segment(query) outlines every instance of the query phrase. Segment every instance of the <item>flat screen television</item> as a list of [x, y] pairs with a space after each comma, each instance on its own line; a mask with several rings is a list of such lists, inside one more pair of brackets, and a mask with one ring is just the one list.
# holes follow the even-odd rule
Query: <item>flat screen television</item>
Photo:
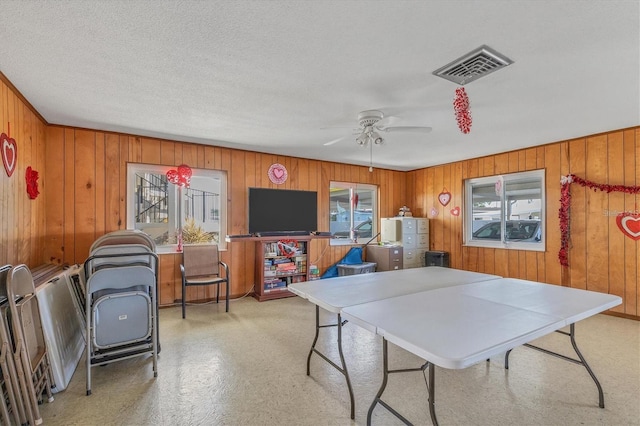
[[248, 199], [248, 209], [249, 213], [248, 226], [250, 234], [273, 232], [305, 232], [309, 233], [317, 231], [317, 192], [313, 191], [275, 189], [265, 188], [249, 188]]

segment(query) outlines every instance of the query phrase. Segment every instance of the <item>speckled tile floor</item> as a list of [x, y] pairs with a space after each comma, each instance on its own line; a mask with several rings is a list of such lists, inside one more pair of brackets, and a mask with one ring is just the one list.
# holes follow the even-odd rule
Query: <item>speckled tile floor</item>
[[[55, 401], [40, 406], [45, 425], [365, 425], [369, 406], [382, 380], [381, 339], [351, 323], [344, 327], [344, 353], [353, 385], [356, 402], [355, 420], [349, 419], [349, 400], [344, 377], [317, 356], [312, 357], [311, 376], [306, 376], [306, 358], [314, 334], [315, 308], [311, 303], [296, 297], [259, 303], [251, 298], [232, 301], [229, 314], [224, 312], [224, 305], [188, 306], [186, 319], [182, 320], [179, 306], [160, 310], [160, 336], [159, 375], [154, 380], [150, 357], [140, 357], [93, 368], [92, 396], [85, 396], [86, 371], [82, 360], [66, 390], [55, 394]], [[511, 354], [509, 370], [505, 370], [502, 356], [461, 371], [436, 369], [436, 409], [440, 425], [640, 425], [640, 322], [604, 315], [598, 315], [576, 324], [577, 343], [604, 387], [605, 409], [598, 408], [597, 389], [584, 368], [527, 348], [518, 348]], [[424, 377], [418, 372], [391, 375], [384, 399], [416, 425], [430, 425]], [[423, 361], [390, 344], [390, 368], [418, 367]], [[535, 343], [573, 356], [568, 338], [554, 333]], [[336, 328], [322, 330], [318, 346], [337, 361]], [[399, 425], [400, 421], [378, 405], [373, 414], [373, 425]], [[328, 322], [333, 318], [323, 313], [322, 320]]]

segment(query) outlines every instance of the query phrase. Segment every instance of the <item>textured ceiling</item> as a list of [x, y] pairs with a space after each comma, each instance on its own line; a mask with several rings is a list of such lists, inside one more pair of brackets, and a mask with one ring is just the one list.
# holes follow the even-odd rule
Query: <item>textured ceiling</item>
[[[326, 147], [323, 143], [353, 133], [359, 110], [378, 109], [397, 118], [393, 124], [432, 126], [431, 134], [385, 133], [385, 144], [373, 147], [373, 167], [408, 170], [640, 125], [640, 1], [323, 1], [317, 0], [225, 1], [54, 1], [0, 0], [0, 70], [49, 123], [112, 131], [353, 164], [369, 165], [370, 150], [357, 145], [354, 137]], [[465, 85], [471, 104], [473, 123], [470, 134], [461, 134], [455, 120], [452, 104], [456, 84], [432, 75], [433, 71], [484, 44], [509, 57], [515, 64]]]

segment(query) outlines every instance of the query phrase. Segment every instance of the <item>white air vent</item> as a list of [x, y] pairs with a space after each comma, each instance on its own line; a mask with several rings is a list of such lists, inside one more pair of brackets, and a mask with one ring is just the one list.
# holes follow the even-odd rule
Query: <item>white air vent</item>
[[439, 69], [433, 72], [433, 74], [461, 85], [471, 82], [509, 65], [514, 61], [484, 45], [459, 58]]

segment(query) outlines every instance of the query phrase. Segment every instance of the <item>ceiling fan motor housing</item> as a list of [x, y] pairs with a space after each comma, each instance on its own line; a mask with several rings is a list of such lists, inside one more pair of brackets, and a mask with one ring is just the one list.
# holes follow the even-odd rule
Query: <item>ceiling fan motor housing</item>
[[358, 114], [358, 121], [361, 127], [365, 128], [366, 127], [371, 126], [375, 124], [383, 118], [384, 116], [383, 112], [376, 110], [369, 110], [367, 111], [363, 111]]

